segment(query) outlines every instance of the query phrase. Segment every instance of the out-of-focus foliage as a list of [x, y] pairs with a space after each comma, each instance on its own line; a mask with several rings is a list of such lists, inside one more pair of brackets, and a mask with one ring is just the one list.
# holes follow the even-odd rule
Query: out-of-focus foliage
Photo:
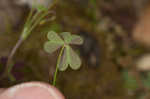
[[133, 91], [135, 91], [138, 87], [137, 81], [136, 81], [135, 77], [134, 77], [127, 72], [129, 71], [125, 71], [124, 70], [123, 75], [125, 82], [125, 86], [128, 90]]

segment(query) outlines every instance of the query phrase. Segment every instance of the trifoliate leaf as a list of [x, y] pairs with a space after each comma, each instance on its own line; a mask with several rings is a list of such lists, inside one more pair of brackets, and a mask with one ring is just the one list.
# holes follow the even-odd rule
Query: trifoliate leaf
[[68, 60], [67, 49], [65, 48], [63, 52], [63, 54], [60, 61], [59, 68], [60, 71], [65, 71], [67, 68], [69, 64]]
[[68, 51], [68, 56], [69, 58], [68, 59], [70, 67], [75, 70], [79, 69], [81, 65], [81, 61], [80, 58], [76, 52], [75, 54], [75, 52], [72, 48], [68, 46], [68, 50], [67, 53]]
[[62, 56], [60, 58], [60, 63], [58, 65], [58, 69], [61, 71], [65, 71], [69, 65], [72, 69], [76, 70], [79, 69], [81, 65], [81, 61], [77, 53], [75, 53], [73, 49], [68, 45], [71, 44], [75, 44], [79, 45], [83, 43], [83, 39], [79, 36], [75, 35], [72, 35], [68, 32], [64, 32], [60, 34], [62, 37], [62, 38], [56, 33], [54, 31], [50, 31], [52, 32], [49, 32], [47, 36], [50, 41], [46, 42], [44, 46], [44, 48], [46, 52], [51, 53], [55, 51], [59, 48], [63, 46], [64, 46], [64, 48]]
[[44, 50], [49, 53], [52, 53], [58, 49], [62, 46], [62, 44], [50, 41], [49, 41], [45, 43], [44, 46]]
[[70, 43], [72, 40], [72, 34], [71, 36], [70, 32], [62, 32], [60, 35], [62, 36], [66, 44], [70, 44]]
[[47, 36], [49, 40], [60, 44], [64, 44], [64, 42], [59, 36], [56, 32], [52, 31], [48, 32], [48, 35]]
[[72, 35], [72, 39], [70, 43], [70, 44], [74, 44], [79, 45], [83, 44], [83, 38], [77, 35]]

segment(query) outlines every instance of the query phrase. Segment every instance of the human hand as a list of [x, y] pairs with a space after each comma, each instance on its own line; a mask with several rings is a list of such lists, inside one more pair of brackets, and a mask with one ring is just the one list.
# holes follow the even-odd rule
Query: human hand
[[45, 83], [39, 82], [27, 82], [29, 83], [24, 83], [14, 86], [10, 88], [4, 89], [1, 88], [0, 91], [0, 99], [65, 99], [63, 95], [54, 87]]

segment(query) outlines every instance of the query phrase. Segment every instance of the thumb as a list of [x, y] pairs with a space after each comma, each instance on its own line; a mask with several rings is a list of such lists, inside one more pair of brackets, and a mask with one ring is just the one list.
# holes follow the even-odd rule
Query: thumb
[[54, 87], [45, 83], [39, 82], [29, 82], [27, 83], [23, 83], [12, 87], [5, 90], [1, 90], [0, 99], [65, 99], [63, 95]]

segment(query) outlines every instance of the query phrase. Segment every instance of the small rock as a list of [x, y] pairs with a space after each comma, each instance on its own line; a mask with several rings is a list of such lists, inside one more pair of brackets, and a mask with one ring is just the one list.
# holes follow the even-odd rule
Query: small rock
[[136, 65], [138, 70], [143, 71], [150, 71], [150, 54], [145, 54], [147, 55], [144, 55], [136, 61]]

